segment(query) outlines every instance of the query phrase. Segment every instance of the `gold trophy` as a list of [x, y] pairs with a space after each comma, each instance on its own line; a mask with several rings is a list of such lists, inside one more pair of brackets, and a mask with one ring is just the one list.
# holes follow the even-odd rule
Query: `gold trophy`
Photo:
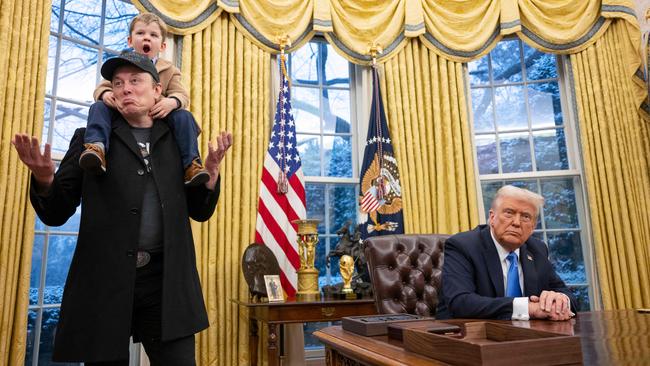
[[355, 268], [354, 265], [354, 258], [349, 255], [342, 255], [339, 262], [340, 272], [341, 276], [343, 280], [343, 285], [342, 292], [346, 299], [356, 299], [356, 295], [353, 291], [351, 284], [351, 280], [353, 276]]
[[319, 271], [314, 266], [316, 246], [318, 242], [318, 234], [317, 227], [320, 220], [310, 219], [304, 220], [295, 220], [292, 222], [298, 226], [298, 244], [300, 263], [300, 268], [297, 272], [298, 285], [297, 298], [304, 301], [314, 301], [320, 299], [320, 292], [318, 286]]

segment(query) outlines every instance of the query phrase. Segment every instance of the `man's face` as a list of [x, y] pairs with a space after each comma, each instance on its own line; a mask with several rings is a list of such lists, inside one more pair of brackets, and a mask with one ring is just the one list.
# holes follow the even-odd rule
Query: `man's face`
[[134, 66], [129, 65], [120, 67], [115, 72], [112, 79], [113, 92], [117, 102], [117, 107], [121, 114], [126, 117], [142, 117], [148, 114], [151, 108], [153, 107], [161, 92], [161, 85], [155, 82], [150, 74]]
[[159, 24], [156, 22], [146, 23], [138, 20], [133, 26], [133, 30], [128, 38], [128, 45], [134, 49], [137, 53], [145, 55], [151, 59], [158, 56], [160, 52], [166, 48], [166, 44], [162, 37], [162, 33]]
[[510, 197], [500, 197], [496, 203], [494, 208], [490, 210], [489, 214], [492, 231], [497, 241], [509, 251], [517, 250], [530, 236], [533, 232], [536, 222], [537, 209], [534, 205], [527, 201], [518, 198]]

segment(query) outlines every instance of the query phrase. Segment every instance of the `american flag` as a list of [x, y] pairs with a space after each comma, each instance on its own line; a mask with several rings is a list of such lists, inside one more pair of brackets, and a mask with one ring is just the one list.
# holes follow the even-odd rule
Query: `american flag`
[[297, 271], [300, 266], [298, 251], [296, 227], [291, 221], [306, 218], [305, 193], [305, 183], [299, 155], [296, 145], [296, 133], [290, 99], [290, 88], [283, 54], [279, 60], [281, 79], [281, 88], [278, 99], [275, 117], [268, 148], [265, 158], [260, 187], [256, 228], [256, 241], [265, 244], [271, 249], [278, 261], [281, 271], [280, 277], [283, 288], [289, 297], [294, 297], [297, 287]]

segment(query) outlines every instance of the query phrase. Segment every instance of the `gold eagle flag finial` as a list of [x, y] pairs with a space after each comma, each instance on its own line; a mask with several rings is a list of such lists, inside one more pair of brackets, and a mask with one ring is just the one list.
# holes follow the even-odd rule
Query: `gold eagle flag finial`
[[372, 59], [372, 63], [373, 67], [377, 65], [376, 64], [377, 55], [381, 54], [383, 51], [382, 47], [377, 43], [375, 42], [369, 45], [368, 52]]

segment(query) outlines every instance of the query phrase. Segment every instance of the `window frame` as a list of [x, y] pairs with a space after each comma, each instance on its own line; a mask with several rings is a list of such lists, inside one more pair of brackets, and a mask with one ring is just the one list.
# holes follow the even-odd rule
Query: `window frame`
[[[569, 168], [565, 170], [535, 170], [536, 166], [534, 144], [530, 144], [532, 170], [527, 172], [484, 174], [479, 173], [475, 126], [471, 93], [473, 89], [483, 88], [492, 90], [492, 113], [493, 121], [497, 121], [494, 89], [498, 87], [513, 85], [524, 85], [524, 95], [526, 106], [527, 128], [516, 129], [501, 131], [497, 128], [490, 132], [479, 132], [477, 136], [494, 134], [498, 161], [498, 169], [502, 172], [499, 134], [520, 132], [527, 133], [530, 142], [534, 131], [550, 130], [558, 126], [532, 128], [530, 116], [531, 114], [528, 96], [528, 85], [556, 79], [542, 79], [529, 83], [526, 76], [526, 64], [521, 62], [522, 81], [494, 84], [491, 57], [488, 63], [489, 82], [476, 87], [471, 86], [468, 63], [463, 64], [465, 88], [466, 92], [468, 120], [470, 129], [479, 214], [479, 222], [487, 225], [487, 213], [484, 206], [483, 183], [511, 181], [535, 181], [541, 191], [541, 181], [550, 178], [562, 178], [573, 179], [578, 223], [577, 229], [547, 229], [543, 211], [540, 216], [541, 228], [535, 230], [535, 234], [541, 232], [548, 247], [547, 233], [579, 231], [585, 268], [586, 283], [571, 283], [566, 286], [586, 286], [588, 293], [591, 311], [603, 308], [599, 294], [596, 290], [598, 284], [594, 254], [592, 249], [593, 237], [589, 212], [587, 191], [580, 147], [578, 117], [574, 91], [570, 80], [571, 72], [570, 59], [565, 55], [556, 55], [557, 76], [563, 119], [563, 123]], [[520, 63], [524, 55], [524, 41], [515, 36], [503, 37], [505, 41], [518, 40], [520, 44]]]

